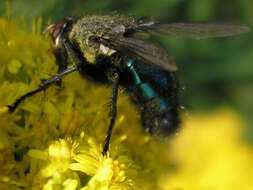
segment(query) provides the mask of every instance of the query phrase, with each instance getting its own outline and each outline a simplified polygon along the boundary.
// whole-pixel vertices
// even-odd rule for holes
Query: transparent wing
[[[208,23],[190,23],[176,22],[174,23],[155,23],[148,25],[140,25],[144,30],[148,30],[151,34],[156,34],[169,35],[173,36],[191,38],[196,39],[200,39],[218,37],[222,37],[236,35],[249,32],[250,28],[246,26],[236,25],[230,24]]]
[[[161,68],[161,69],[169,71],[176,71],[177,67],[173,60],[168,56],[166,51],[161,47],[159,45],[155,44],[152,42],[134,38],[121,36],[117,36],[112,40],[108,41],[106,45],[114,49],[123,54],[128,55],[135,58],[140,59],[144,61],[148,64],[154,65]]]
[[[104,38],[105,45],[120,52],[120,53],[141,59],[147,63],[154,65],[168,71],[176,71],[177,69],[176,65],[173,60],[171,60],[167,53],[163,48],[156,44],[147,40],[152,35],[159,35],[174,36],[191,38],[195,39],[199,39],[217,37],[221,37],[235,35],[245,33],[251,29],[249,27],[237,25],[230,24],[204,23],[158,23],[153,20],[148,18],[144,18],[137,21],[139,27],[137,31],[133,31],[125,33],[124,35],[112,36],[109,38]]]

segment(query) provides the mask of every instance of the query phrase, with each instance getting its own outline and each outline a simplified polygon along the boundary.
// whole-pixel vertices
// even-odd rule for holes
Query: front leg
[[[73,72],[78,71],[78,67],[76,66],[72,66],[71,68],[67,69],[64,70],[59,73],[58,73],[52,77],[46,80],[43,80],[42,82],[37,89],[27,93],[16,100],[13,104],[8,106],[9,112],[11,113],[15,111],[19,104],[25,100],[26,98],[31,96],[39,92],[48,88],[49,86],[58,81],[64,76]]]
[[[67,69],[67,54],[64,48],[60,49],[58,49],[54,50],[54,55],[56,60],[56,64],[58,67],[58,69],[57,73],[61,73],[63,71]],[[61,86],[61,80],[60,80],[55,83],[59,86]]]
[[[51,84],[55,83],[60,84],[61,78],[66,75],[68,74],[79,70],[79,65],[81,65],[82,61],[78,55],[74,50],[70,42],[68,41],[63,41],[62,47],[58,49],[56,49],[54,53],[56,58],[56,63],[58,66],[58,73],[54,76],[46,80],[43,80],[39,87],[39,88],[28,93],[22,96],[16,100],[13,104],[8,106],[8,109],[10,113],[14,112],[20,103],[22,102],[28,97],[32,96],[37,93],[48,88]],[[70,57],[74,66],[68,69],[67,66],[67,57]]]
[[[111,112],[110,116],[111,116],[110,124],[108,129],[107,134],[104,145],[102,154],[105,156],[109,148],[109,145],[112,132],[116,118],[117,112],[117,99],[119,84],[119,75],[116,71],[113,75],[113,88],[111,102]]]

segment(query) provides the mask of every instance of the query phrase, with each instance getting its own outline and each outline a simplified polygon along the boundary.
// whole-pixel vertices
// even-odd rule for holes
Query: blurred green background
[[[168,38],[160,39],[161,43],[167,50],[169,55],[173,56],[179,68],[178,75],[182,87],[181,94],[182,102],[190,113],[191,110],[209,110],[224,105],[229,105],[240,111],[242,116],[248,121],[248,126],[245,136],[253,142],[253,118],[251,114],[253,111],[253,44],[253,33],[231,37],[201,40],[196,40],[177,38]],[[116,11],[132,15],[137,17],[146,16],[151,16],[158,20],[169,21],[213,21],[235,23],[249,26],[253,28],[253,0],[157,0],[74,0],[10,0],[11,10],[11,18],[19,18],[23,15],[30,25],[33,19],[40,16],[43,16],[45,27],[48,20],[55,22],[66,16],[73,15],[81,15]],[[0,6],[0,12],[2,16],[5,11],[5,1],[2,0]]]

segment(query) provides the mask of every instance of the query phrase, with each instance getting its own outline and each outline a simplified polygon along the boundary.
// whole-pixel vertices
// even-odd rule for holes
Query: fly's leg
[[[58,71],[57,72],[58,74],[67,69],[67,55],[65,51],[63,50],[65,49],[58,49],[54,51],[54,55],[56,59],[56,63],[58,67]],[[61,86],[61,79],[59,79],[56,83],[56,85]]]
[[[58,73],[52,77],[46,80],[43,80],[39,87],[35,90],[31,91],[17,99],[13,104],[8,106],[9,112],[11,113],[15,111],[19,104],[25,100],[26,98],[31,96],[39,92],[48,88],[49,86],[58,81],[64,76],[76,71],[78,71],[78,67],[76,66],[72,66],[71,68],[67,69],[64,70],[59,73]]]
[[[108,129],[107,134],[105,141],[102,154],[105,156],[109,148],[109,145],[112,132],[115,123],[117,112],[117,99],[119,84],[119,75],[118,73],[114,73],[113,78],[113,88],[111,102],[111,111],[110,115],[111,117],[110,124]]]
[[[56,64],[59,66],[57,74],[50,78],[46,80],[43,80],[39,87],[39,88],[28,93],[22,96],[16,100],[13,104],[8,106],[9,112],[11,113],[15,111],[19,104],[25,100],[26,98],[31,96],[39,92],[48,88],[51,84],[55,83],[59,85],[62,77],[68,74],[79,70],[79,66],[82,62],[82,61],[73,49],[69,41],[64,41],[62,47],[54,52],[56,59]],[[67,58],[69,55],[75,65],[70,68],[67,68]]]

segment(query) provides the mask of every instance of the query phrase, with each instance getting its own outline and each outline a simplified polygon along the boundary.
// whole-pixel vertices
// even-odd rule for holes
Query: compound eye
[[[57,24],[56,26],[52,33],[52,39],[54,44],[55,44],[58,36],[60,35],[61,31],[61,27],[57,27]]]
[[[44,33],[50,32],[52,34],[52,38],[53,44],[56,48],[59,47],[59,41],[61,34],[63,31],[66,25],[66,21],[62,20],[64,21],[61,21],[61,22],[57,24],[53,24],[47,27],[43,33],[46,34]]]

